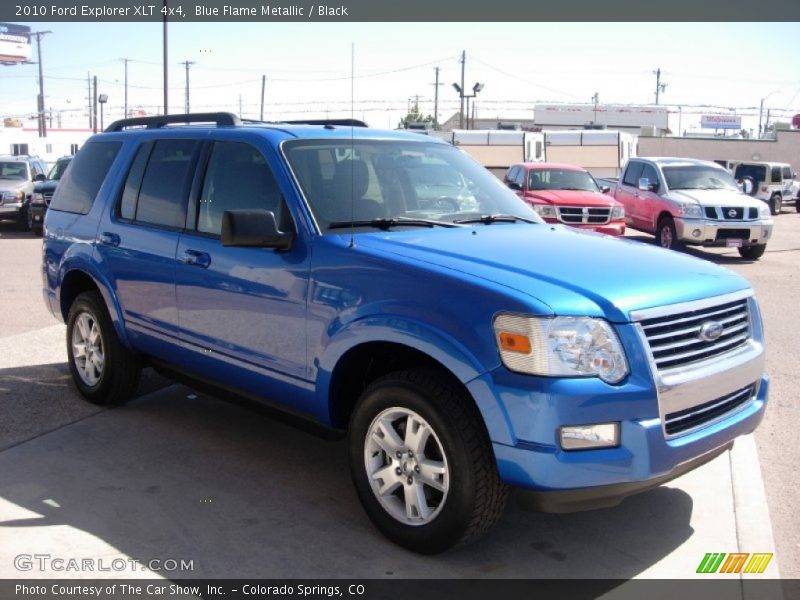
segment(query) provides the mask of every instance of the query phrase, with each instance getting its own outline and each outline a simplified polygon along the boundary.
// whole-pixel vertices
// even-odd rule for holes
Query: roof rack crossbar
[[[179,114],[146,117],[140,117],[117,120],[111,123],[104,131],[107,132],[118,132],[130,127],[136,127],[143,126],[149,129],[154,129],[161,128],[167,125],[172,124],[214,123],[218,126],[236,126],[241,124],[241,121],[237,115],[229,112],[213,112],[209,113]]]
[[[290,124],[321,125],[325,125],[353,127],[368,127],[367,123],[361,120],[355,119],[314,119],[292,120],[284,121],[285,123]]]

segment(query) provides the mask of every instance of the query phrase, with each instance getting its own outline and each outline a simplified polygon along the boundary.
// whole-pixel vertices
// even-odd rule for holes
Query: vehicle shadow
[[[693,499],[681,489],[662,487],[627,500],[618,507],[569,515],[552,515],[524,512],[511,501],[502,520],[486,537],[473,545],[433,557],[415,555],[388,542],[373,528],[361,508],[351,484],[344,441],[326,441],[256,411],[211,397],[177,384],[142,395],[124,407],[100,411],[90,406],[77,422],[0,452],[0,577],[20,576],[13,568],[13,556],[23,553],[83,557],[124,555],[143,562],[155,558],[194,561],[192,570],[163,574],[170,578],[202,577],[319,578],[631,578],[657,563],[692,536]],[[28,418],[35,419],[63,402],[80,402],[65,380],[65,364],[0,370],[2,419],[14,408],[3,399],[19,394],[44,394]],[[93,577],[95,573],[70,573],[71,577]],[[609,590],[620,583],[609,581]]]
[[[749,264],[757,262],[756,260],[744,259],[740,256],[735,248],[728,249],[724,248],[707,249],[697,246],[686,246],[679,252],[692,256],[713,262],[720,265]],[[632,234],[626,234],[624,239],[648,244],[655,245],[655,240],[653,236],[637,232]],[[768,248],[766,253],[775,252],[780,252],[780,250],[772,250]]]
[[[41,239],[41,236],[36,236],[32,231],[21,231],[15,221],[0,221],[0,241],[5,240],[27,239],[34,238]]]

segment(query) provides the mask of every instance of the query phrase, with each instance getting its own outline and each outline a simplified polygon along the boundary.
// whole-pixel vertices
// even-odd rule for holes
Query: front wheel
[[[17,228],[21,231],[30,231],[32,224],[32,217],[28,206],[23,206],[17,216]]]
[[[769,203],[770,211],[772,215],[777,215],[781,213],[782,205],[782,198],[780,194],[774,194],[771,198]]]
[[[766,244],[759,244],[755,245],[743,247],[738,248],[738,252],[742,258],[750,260],[758,260],[764,253],[766,249]]]
[[[390,540],[413,551],[425,554],[439,553],[455,545],[468,543],[486,532],[501,516],[507,499],[508,489],[499,479],[492,449],[479,412],[459,384],[440,372],[420,369],[392,373],[374,382],[363,393],[351,419],[349,449],[351,474],[360,500],[372,522]]]
[[[79,295],[70,307],[67,323],[67,343],[69,367],[76,387],[89,402],[101,405],[121,404],[130,399],[136,389],[141,371],[141,361],[139,356],[123,346],[117,336],[101,295],[97,292],[86,292]]]
[[[677,233],[673,219],[670,217],[662,217],[658,224],[656,232],[656,241],[662,248],[674,250],[678,250],[682,249],[683,245],[678,238]]]

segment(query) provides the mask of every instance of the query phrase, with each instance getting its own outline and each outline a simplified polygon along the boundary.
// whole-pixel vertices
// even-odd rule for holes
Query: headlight
[[[616,206],[612,208],[611,215],[611,220],[621,220],[625,218],[625,213],[624,206]]]
[[[767,219],[771,218],[771,214],[769,206],[765,204],[763,204],[763,205],[759,207],[759,218],[763,218]]]
[[[543,218],[557,218],[556,210],[554,206],[546,204],[534,204],[533,208],[536,213]]]
[[[22,201],[24,198],[24,190],[19,190],[17,191],[9,191],[3,192],[3,199],[6,201]]]
[[[678,204],[678,211],[681,216],[688,218],[702,218],[703,214],[702,210],[700,206],[696,204]]]
[[[502,314],[494,320],[494,330],[501,358],[506,367],[513,371],[529,374],[548,376],[586,377],[595,376],[609,383],[618,383],[628,374],[629,370],[623,349],[611,325],[606,320],[584,317],[560,317],[552,318],[530,317]]]

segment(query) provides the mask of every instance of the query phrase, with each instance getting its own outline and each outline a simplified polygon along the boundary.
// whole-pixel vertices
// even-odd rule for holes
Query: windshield
[[[60,180],[71,161],[69,160],[58,160],[50,171],[46,179],[53,180]]]
[[[688,165],[684,166],[670,166],[662,168],[668,188],[672,190],[689,189],[727,189],[739,191],[739,189],[729,172],[723,169],[702,165]]]
[[[534,169],[529,172],[528,177],[528,190],[579,190],[595,192],[600,192],[599,188],[593,178],[588,172],[565,169]]]
[[[26,164],[22,162],[0,162],[0,178],[6,179],[23,180],[29,179],[27,178]]]
[[[449,145],[428,142],[344,139],[340,140],[299,140],[287,142],[284,146],[286,157],[299,182],[314,216],[322,232],[341,230],[342,223],[361,222],[356,228],[370,227],[370,222],[380,221],[381,227],[391,227],[400,219],[404,227],[459,223],[487,215],[510,217],[501,219],[485,219],[478,223],[515,222],[514,216],[522,220],[542,222],[530,208],[489,172],[457,149]]]

